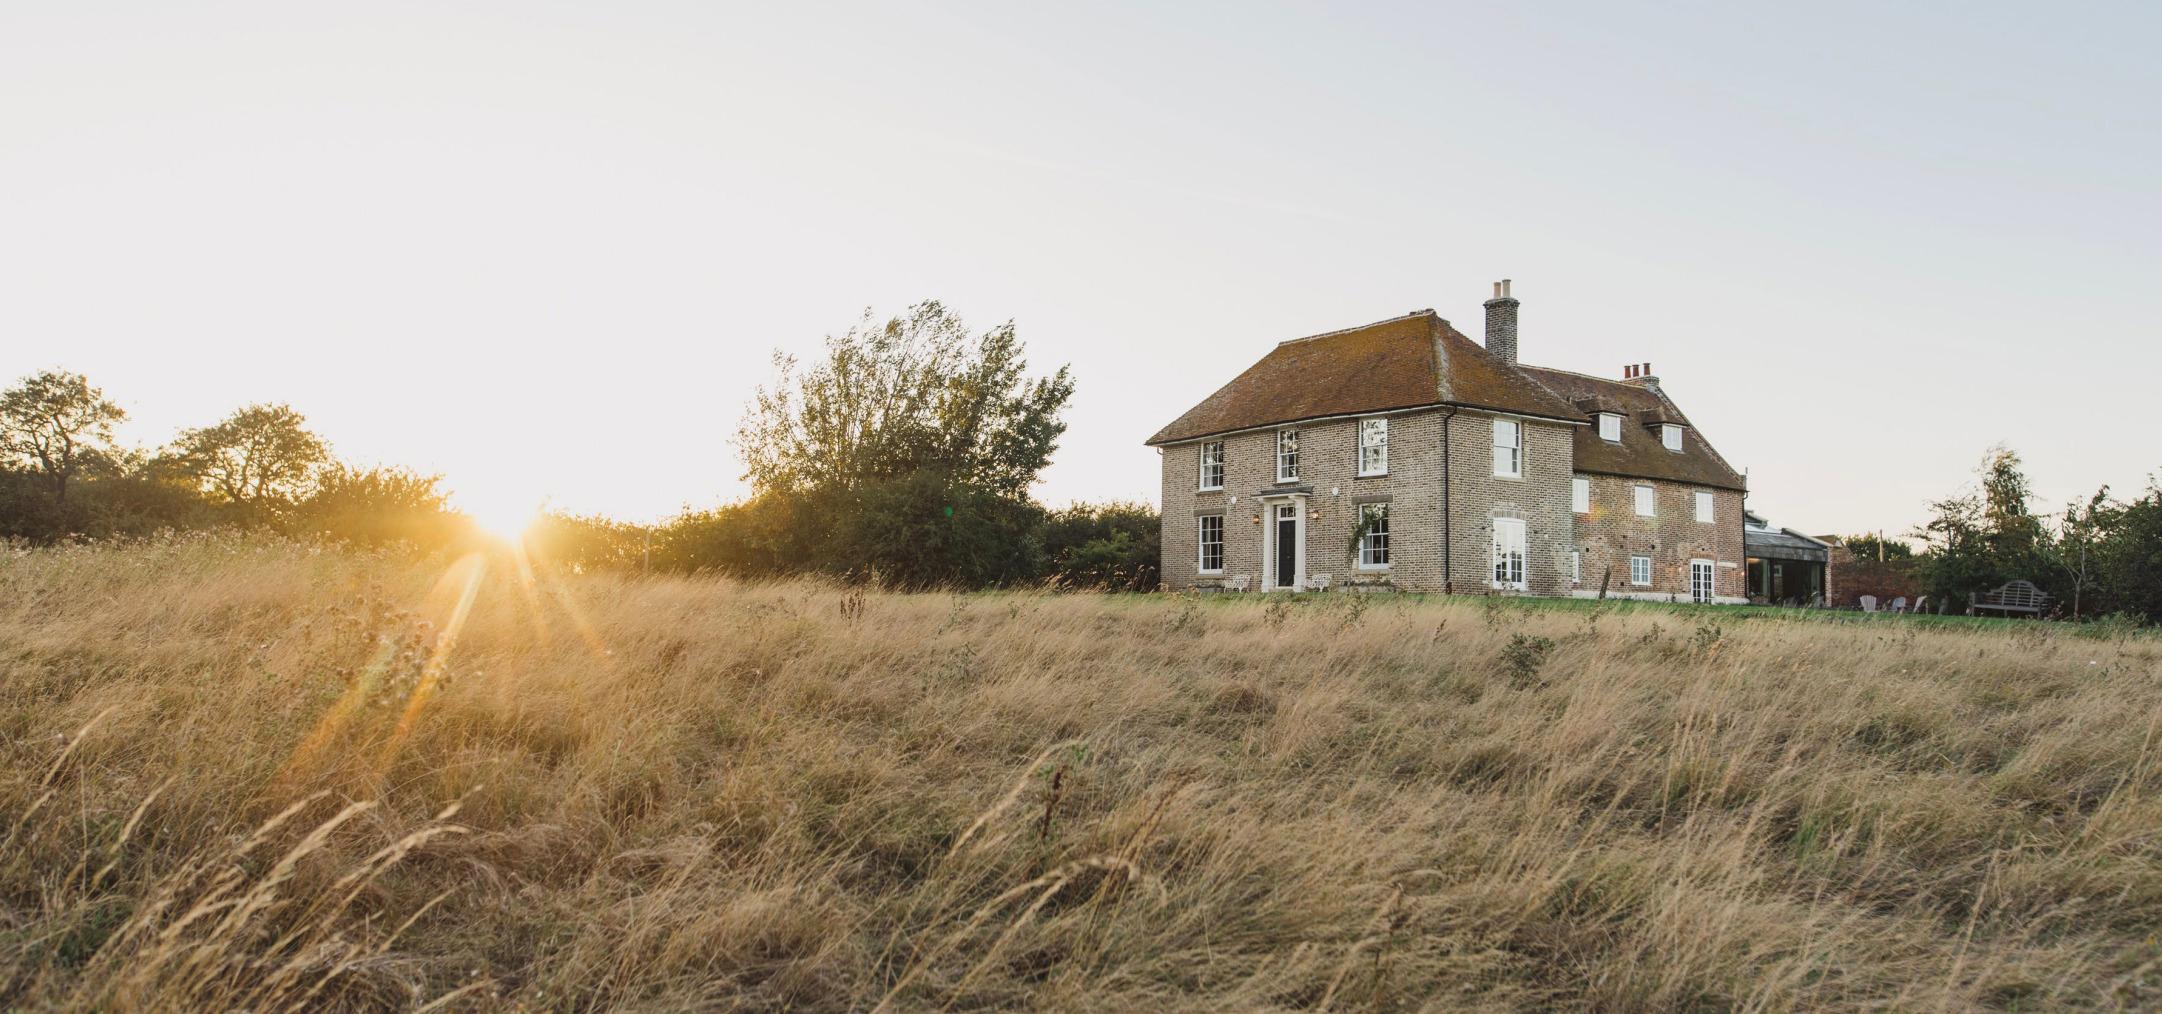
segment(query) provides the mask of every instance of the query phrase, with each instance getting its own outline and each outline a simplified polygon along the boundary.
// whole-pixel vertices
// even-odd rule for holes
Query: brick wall
[[[1717,597],[1739,599],[1746,594],[1741,493],[1714,489],[1714,521],[1710,525],[1696,521],[1694,493],[1706,487],[1605,475],[1590,475],[1591,513],[1577,516],[1580,547],[1583,553],[1580,593],[1597,594],[1604,571],[1612,567],[1609,595],[1643,595],[1688,599],[1688,564],[1693,558],[1714,560],[1714,592]],[[1630,584],[1629,556],[1646,554],[1652,558],[1652,584],[1648,587]],[[1642,484],[1654,488],[1657,516],[1646,518],[1635,514],[1633,487]]]
[[[1274,504],[1293,501],[1305,506],[1306,575],[1329,573],[1336,588],[1371,582],[1413,592],[1443,589],[1443,412],[1432,410],[1391,415],[1389,473],[1379,477],[1357,477],[1355,418],[1301,425],[1301,479],[1282,485],[1275,481],[1276,429],[1226,436],[1224,490],[1198,492],[1200,441],[1162,447],[1163,582],[1174,591],[1246,574],[1251,590],[1262,590],[1268,569],[1264,554]],[[1592,512],[1579,516],[1572,511],[1572,427],[1521,419],[1526,452],[1522,479],[1493,476],[1492,415],[1464,409],[1447,422],[1453,515],[1447,527],[1454,589],[1463,594],[1491,590],[1493,518],[1520,517],[1526,525],[1528,591],[1538,595],[1596,594],[1603,570],[1613,567],[1609,594],[1687,598],[1689,560],[1713,559],[1715,596],[1734,599],[1746,595],[1740,493],[1713,489],[1715,521],[1706,525],[1695,520],[1693,485],[1592,474]],[[1389,503],[1392,564],[1384,571],[1357,568],[1349,544],[1360,504]],[[1222,576],[1197,573],[1197,515],[1224,514],[1225,566]],[[1652,557],[1652,585],[1631,586],[1627,559],[1636,553]],[[1641,482],[1655,489],[1657,516],[1636,516],[1632,488]],[[1581,584],[1570,581],[1570,551],[1582,550]],[[1273,499],[1292,490],[1303,494],[1295,501]]]
[[[1521,517],[1526,523],[1526,577],[1531,595],[1568,595],[1568,553],[1575,543],[1575,519],[1569,507],[1573,456],[1572,427],[1521,419],[1525,454],[1522,479],[1498,477],[1493,474],[1493,415],[1465,409],[1449,422],[1452,487],[1450,492],[1453,587],[1459,593],[1482,593],[1492,587],[1493,519],[1497,516]]]
[[[1357,476],[1357,419],[1300,424],[1301,464],[1298,483],[1276,483],[1276,429],[1227,435],[1224,489],[1198,492],[1200,441],[1162,447],[1163,582],[1173,591],[1247,574],[1251,590],[1260,590],[1267,569],[1263,557],[1269,508],[1286,501],[1270,498],[1296,489],[1305,505],[1306,574],[1328,573],[1335,588],[1370,581],[1405,590],[1438,591],[1441,586],[1441,413],[1430,410],[1390,415],[1389,471],[1378,478]],[[1354,563],[1350,542],[1360,504],[1371,502],[1389,503],[1391,563],[1385,570],[1361,570]],[[1225,568],[1222,576],[1197,574],[1198,531],[1196,517],[1209,512],[1225,515]]]

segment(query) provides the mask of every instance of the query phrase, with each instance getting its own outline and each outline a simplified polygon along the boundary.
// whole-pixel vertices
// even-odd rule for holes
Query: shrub
[[[1043,543],[1050,578],[1062,586],[1127,591],[1154,590],[1159,583],[1160,538],[1161,528],[1158,512],[1145,504],[1115,502],[1102,504],[1077,504],[1049,513],[1044,523]]]
[[[1500,655],[1504,674],[1514,686],[1522,686],[1532,682],[1546,662],[1548,656],[1555,647],[1555,642],[1549,637],[1513,634]]]

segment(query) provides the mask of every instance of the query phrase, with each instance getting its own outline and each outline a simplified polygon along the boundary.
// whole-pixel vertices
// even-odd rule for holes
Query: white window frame
[[[1712,492],[1704,490],[1694,491],[1694,507],[1695,519],[1698,523],[1709,524],[1716,524],[1716,498]]]
[[[1385,417],[1366,417],[1358,420],[1357,475],[1361,477],[1385,476],[1389,470],[1389,420]]]
[[[1631,586],[1648,587],[1652,585],[1652,559],[1649,555],[1636,554],[1629,556],[1629,574]],[[1638,577],[1641,564],[1642,578]]]
[[[1657,501],[1656,488],[1648,484],[1635,484],[1632,491],[1633,503],[1635,514],[1640,517],[1657,517]]]
[[[1225,443],[1222,441],[1202,442],[1199,452],[1199,473],[1197,490],[1202,491],[1222,491],[1225,474]],[[1212,466],[1214,471],[1214,483],[1210,482]]]
[[[1683,440],[1683,427],[1672,424],[1661,424],[1661,441],[1668,451],[1679,452],[1684,449]]]
[[[1492,588],[1504,590],[1528,590],[1528,529],[1524,520],[1516,518],[1494,518],[1490,573]],[[1513,552],[1505,549],[1503,531],[1513,531],[1515,535]]]
[[[1571,580],[1572,585],[1580,585],[1582,581],[1582,550],[1572,550],[1570,554]]]
[[[1221,575],[1224,571],[1226,514],[1209,514],[1196,516],[1197,534],[1197,572],[1207,575]],[[1216,568],[1208,567],[1208,523],[1211,519],[1216,522]]]
[[[1379,518],[1381,527],[1378,532],[1370,531],[1363,533],[1359,540],[1356,562],[1357,570],[1388,570],[1391,564],[1390,554],[1389,507],[1387,503],[1361,504],[1356,511],[1361,524],[1371,515]],[[1373,538],[1377,533],[1380,537],[1379,546],[1374,545]]]
[[[1511,478],[1522,478],[1524,471],[1524,433],[1522,424],[1515,420],[1496,417],[1493,421],[1493,474],[1498,477]],[[1504,439],[1505,427],[1509,435],[1507,443]]]
[[[1572,477],[1572,509],[1575,514],[1590,514],[1591,497],[1590,478],[1581,476]]]
[[[1299,448],[1300,431],[1296,429],[1285,429],[1277,431],[1276,462],[1276,481],[1280,483],[1295,482],[1299,480],[1300,453]],[[1289,446],[1288,452],[1286,448],[1287,441]]]
[[[1599,437],[1604,441],[1620,443],[1622,437],[1620,416],[1612,413],[1598,413],[1597,420]]]

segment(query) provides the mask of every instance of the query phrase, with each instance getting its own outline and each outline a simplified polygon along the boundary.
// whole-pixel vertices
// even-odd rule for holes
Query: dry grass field
[[[1302,601],[1034,594],[869,596],[819,584],[555,574],[508,559],[420,562],[264,542],[205,540],[0,555],[0,1008],[169,1009],[1263,1010],[2152,1008],[2162,1003],[2162,684],[2157,641],[2036,624],[1973,629],[1752,618],[1732,611],[1328,597]]]

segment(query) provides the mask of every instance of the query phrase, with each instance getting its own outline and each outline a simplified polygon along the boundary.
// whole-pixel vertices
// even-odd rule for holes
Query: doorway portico
[[[1265,493],[1257,498],[1261,513],[1263,575],[1262,589],[1271,592],[1299,592],[1307,588],[1307,492],[1301,492]]]

